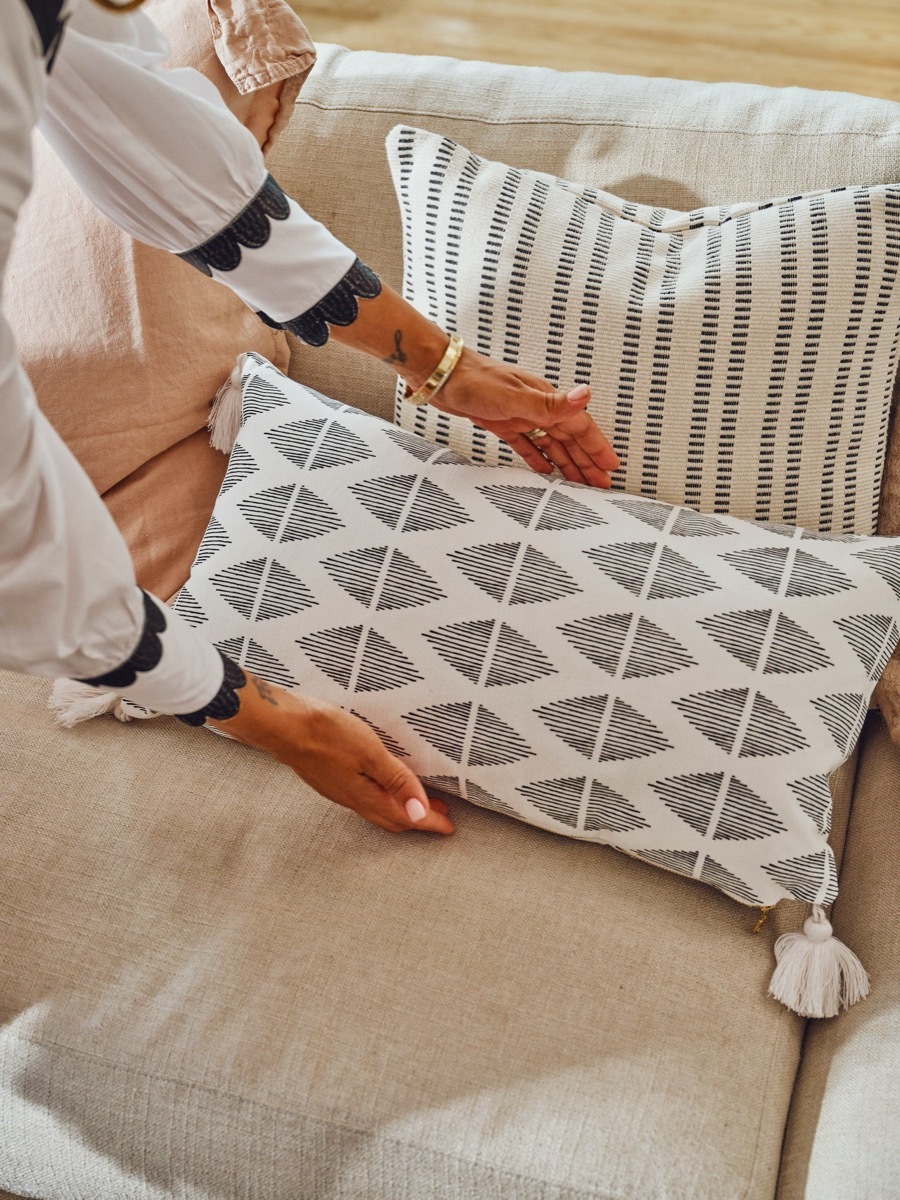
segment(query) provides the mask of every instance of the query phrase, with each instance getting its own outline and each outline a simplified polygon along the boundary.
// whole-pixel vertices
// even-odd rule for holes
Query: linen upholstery
[[[900,905],[900,881],[896,867],[900,854],[900,824],[897,799],[900,794],[900,758],[879,715],[870,714],[858,771],[842,877],[842,890],[833,915],[837,934],[855,948],[870,973],[873,991],[865,1003],[845,1013],[839,1021],[814,1022],[808,1030],[791,1110],[779,1188],[779,1200],[863,1200],[900,1195],[900,1145],[896,1136],[900,1103],[900,929],[896,918]]]
[[[47,728],[45,682],[3,675],[0,708],[0,751],[4,764],[2,879],[16,882],[0,890],[0,1187],[50,1200],[154,1200],[265,1196],[267,1200],[583,1200],[587,1197],[771,1197],[804,1022],[765,996],[774,934],[797,925],[805,906],[780,905],[757,939],[750,934],[754,916],[721,895],[597,846],[575,843],[457,802],[452,839],[387,835],[312,794],[283,767],[252,750],[182,728],[170,719],[124,727],[106,718],[68,732]],[[845,813],[854,766],[837,776],[836,807]]]

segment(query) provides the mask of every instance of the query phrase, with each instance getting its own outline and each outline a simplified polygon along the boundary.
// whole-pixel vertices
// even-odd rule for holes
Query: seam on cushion
[[[777,138],[808,138],[823,139],[836,136],[900,141],[900,132],[868,132],[850,129],[805,132],[787,129],[781,130],[753,130],[653,123],[563,118],[490,118],[461,113],[417,109],[414,115],[500,127],[521,125],[562,126],[656,130],[660,132],[687,132],[718,135]],[[324,111],[395,114],[399,117],[409,112],[396,106],[390,107],[330,104],[303,97],[299,103]]]
[[[786,1008],[782,1007],[781,1018],[776,1028],[776,1035],[769,1062],[765,1083],[760,1090],[761,1096],[767,1097],[777,1055],[781,1048],[786,1020],[793,1018]],[[761,1138],[764,1118],[769,1111],[767,1105],[761,1103],[759,1121],[751,1161],[751,1172],[747,1187],[742,1196],[742,1200],[750,1196],[757,1175],[759,1159],[759,1146]],[[777,1168],[775,1174],[776,1186],[780,1171],[784,1140],[790,1114],[790,1099],[783,1125]],[[791,1090],[791,1099],[799,1070],[801,1060],[799,1052]],[[801,1053],[806,1030],[810,1022],[806,1020],[803,1035],[800,1041]]]
[[[160,1081],[230,1099],[266,1111],[314,1122],[319,1125],[365,1135],[394,1145],[425,1152],[464,1166],[483,1167],[500,1175],[551,1188],[560,1193],[561,1200],[632,1200],[633,1192],[585,1191],[576,1185],[552,1183],[545,1178],[530,1175],[483,1161],[466,1157],[387,1135],[370,1128],[355,1126],[346,1122],[296,1112],[273,1104],[192,1080],[187,1080],[119,1062],[97,1054],[56,1043],[16,1034],[16,1040],[41,1049],[49,1049],[90,1062],[100,1063],[119,1071],[126,1071],[152,1081]]]

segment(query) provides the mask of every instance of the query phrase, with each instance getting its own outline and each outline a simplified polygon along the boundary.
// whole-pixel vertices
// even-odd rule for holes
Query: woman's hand
[[[569,481],[609,488],[609,473],[621,466],[617,455],[586,409],[591,394],[585,384],[566,393],[554,390],[551,384],[527,372],[485,356],[467,347],[440,391],[430,401],[436,408],[468,419],[505,440],[535,471],[548,475],[556,465]],[[377,297],[359,300],[357,317],[347,326],[334,326],[330,332],[336,340],[381,359],[398,371],[413,391],[427,380],[447,349],[448,335],[385,284]],[[537,428],[549,435],[533,442],[523,435]]]
[[[390,832],[419,830],[450,834],[455,830],[444,801],[429,799],[419,779],[401,760],[390,754],[372,730],[362,721],[339,708],[307,696],[287,692],[247,673],[247,685],[239,689],[240,711],[224,722],[211,720],[207,723],[250,745],[267,751],[287,765],[325,798],[353,810],[368,821]]]
[[[584,384],[566,393],[554,391],[549,383],[524,371],[465,348],[459,361],[443,386],[430,403],[449,414],[465,417],[504,440],[537,472],[547,474],[556,466],[569,481],[607,488],[611,486],[610,473],[621,465],[618,456],[585,408],[590,398],[590,389]],[[540,428],[546,435],[533,442],[524,433]]]

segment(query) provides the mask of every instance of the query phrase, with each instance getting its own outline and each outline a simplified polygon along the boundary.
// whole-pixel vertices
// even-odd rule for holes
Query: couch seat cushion
[[[0,914],[0,1187],[46,1200],[245,1200],[472,1200],[583,1200],[604,1197],[771,1198],[804,1022],[766,997],[773,936],[798,924],[801,905],[781,905],[758,938],[750,937],[753,916],[724,896],[597,846],[569,841],[457,801],[454,837],[389,836],[312,794],[285,769],[255,751],[181,727],[169,719],[123,726],[107,718],[64,733],[48,723],[45,682],[0,676],[0,759],[3,771]],[[837,779],[838,830],[855,769],[852,759]]]

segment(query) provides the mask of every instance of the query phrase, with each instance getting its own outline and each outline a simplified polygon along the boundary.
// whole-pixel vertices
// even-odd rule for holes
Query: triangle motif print
[[[573,829],[577,828],[579,812],[587,777],[574,777],[542,780],[517,787],[517,791],[539,811],[552,819]]]
[[[345,689],[361,693],[394,689],[423,678],[409,659],[377,630],[358,625],[324,630],[297,640],[297,644],[322,671]]]
[[[478,683],[481,675],[483,663],[495,624],[493,620],[486,619],[450,625],[428,631],[422,635],[441,657],[473,683]]]
[[[624,543],[596,548],[584,551],[588,558],[605,574],[637,597],[641,596],[656,549],[656,543]]]
[[[477,490],[484,496],[499,510],[525,528],[529,527],[536,511],[546,493],[545,488],[520,485],[501,485],[478,486]]]
[[[386,546],[379,546],[345,552],[323,561],[321,565],[340,586],[367,608],[375,602],[376,611],[380,611],[420,606],[445,597],[435,581],[420,567],[400,551]],[[380,588],[379,584],[387,555],[390,559]]]
[[[409,658],[378,631],[369,628],[356,682],[356,692],[382,691],[401,687],[423,678]]]
[[[195,627],[207,622],[208,617],[194,596],[190,593],[186,587],[182,587],[173,605],[173,609],[183,617],[187,623]]]
[[[838,568],[802,550],[796,550],[785,594],[789,597],[806,597],[835,594],[841,591],[853,589],[856,585]],[[788,547],[763,547],[754,549],[730,552],[719,556],[745,576],[774,594],[780,593],[786,566],[792,550]]]
[[[578,501],[560,491],[555,491],[551,495],[538,519],[536,527],[538,531],[548,530],[552,531],[575,530],[604,525],[608,523],[601,515]]]
[[[526,682],[557,673],[557,669],[541,651],[509,625],[491,619],[454,624],[429,631],[422,635],[441,656],[473,683],[478,683],[482,676],[485,658],[497,625],[500,626],[485,683],[487,687]]]
[[[633,496],[621,493],[607,493],[604,498],[618,508],[645,524],[659,530],[664,530],[673,509],[670,505],[653,500]]]
[[[515,570],[521,547],[520,543],[500,543],[475,546],[452,552],[448,556],[470,581],[498,601],[503,601],[512,578],[513,583],[509,605],[550,601],[582,590],[565,571],[532,546],[526,547],[519,570]]]
[[[900,555],[895,548],[891,547],[867,549],[857,552],[853,556],[865,563],[881,577],[890,586],[896,597],[900,600]]]
[[[656,675],[672,673],[696,665],[696,661],[676,639],[652,622],[640,615],[638,620],[636,633],[623,674],[625,679],[650,677]]]
[[[735,898],[750,904],[760,904],[761,900],[757,893],[744,881],[734,875],[715,860],[706,856],[700,875],[701,880],[725,892]]]
[[[284,664],[252,638],[239,636],[215,643],[217,648],[261,678],[288,689],[299,687],[299,684]]]
[[[306,585],[279,563],[265,557],[236,564],[210,577],[210,582],[219,594],[246,619],[267,619],[294,614],[319,603]]]
[[[563,700],[534,710],[547,727],[569,746],[590,760],[604,762],[648,756],[672,747],[660,730],[647,718],[619,698],[607,695],[598,695]],[[609,713],[609,717],[601,745],[597,741]]]
[[[350,681],[357,650],[363,631],[363,625],[357,625],[323,630],[298,640],[297,644],[317,667],[326,675],[345,689],[349,688]]]
[[[591,662],[615,678],[617,674],[622,652],[631,627],[633,613],[628,612],[605,614],[580,619],[558,628],[572,645]]]
[[[840,751],[846,755],[850,753],[860,734],[868,708],[868,702],[864,696],[853,693],[836,693],[812,700],[813,705],[827,727]]]
[[[735,776],[729,776],[725,799],[714,828],[710,824],[719,801],[725,776],[723,772],[715,772],[673,777],[652,783],[651,787],[671,810],[702,836],[712,836],[715,841],[753,840],[770,836],[776,833],[786,832],[786,828],[773,808]]]
[[[374,457],[374,452],[357,434],[336,421],[332,421],[316,451],[310,466],[310,470],[315,470],[347,465],[366,459]]]
[[[649,599],[672,598],[682,598],[720,589],[720,585],[697,566],[666,545],[662,551],[652,585],[648,594]]]
[[[238,507],[251,525],[270,540],[285,543],[320,536],[343,527],[343,523],[333,508],[306,487],[288,484],[263,490],[238,503]],[[289,505],[291,510],[285,519]]]
[[[736,737],[750,693],[748,688],[726,689],[691,695],[672,702],[674,707],[682,713],[692,726],[727,753],[734,752]],[[739,757],[770,756],[788,754],[807,748],[808,744],[799,728],[788,715],[761,693],[754,693],[750,716],[742,741]]]
[[[252,417],[280,406],[287,406],[290,402],[283,392],[270,381],[254,373],[243,382],[242,389],[242,424]]]
[[[366,724],[376,735],[389,752],[400,758],[409,758],[409,753],[398,741],[368,718],[355,710],[351,709],[351,713]]]
[[[501,543],[471,547],[460,551],[451,552],[448,556],[466,577],[470,581],[497,601],[502,601],[506,592],[508,582],[518,555],[519,547],[518,543]]]
[[[700,854],[696,851],[688,851],[657,849],[634,851],[635,855],[658,867],[683,875],[692,876]]]
[[[514,816],[519,819],[521,818],[512,805],[494,796],[474,782],[467,780],[465,784],[467,798],[473,803],[483,807]]]
[[[650,827],[638,809],[622,795],[595,779],[592,781],[584,826],[586,832],[606,831],[619,833]]]
[[[404,719],[430,744],[457,763],[462,762],[466,739],[472,726],[467,761],[476,766],[500,765],[533,756],[534,752],[514,729],[483,706],[467,702],[453,702],[422,708],[405,715]]]
[[[762,866],[767,874],[793,897],[811,904],[817,903],[826,906],[834,902],[837,895],[837,874],[833,854],[829,846],[819,852],[772,863]]]
[[[571,595],[582,591],[568,573],[533,546],[527,546],[509,601],[509,605],[529,604],[555,600],[563,596]]]
[[[671,530],[672,535],[690,537],[702,537],[735,535],[736,531],[730,526],[712,516],[698,513],[689,509],[681,509]]]
[[[306,467],[310,454],[326,423],[326,417],[290,422],[282,426],[266,431],[266,437],[277,450],[294,465],[300,468]]]
[[[818,830],[824,836],[828,836],[831,826],[832,796],[827,773],[803,778],[789,783],[789,787],[796,797],[803,812],[811,819]]]
[[[762,648],[768,631],[772,610],[761,609],[723,613],[707,618],[698,620],[697,624],[718,644],[754,672],[758,667]]]
[[[557,669],[540,649],[504,621],[501,625],[485,686],[492,687],[528,682],[557,673]]]
[[[773,610],[765,609],[724,613],[697,622],[719,644],[752,670],[758,670],[760,663],[760,655],[768,633]],[[776,620],[776,628],[765,663],[764,674],[792,674],[810,672],[832,666],[832,661],[824,649],[813,636],[783,613],[778,613]]]
[[[862,662],[868,678],[875,681],[879,679],[900,638],[900,632],[894,619],[885,614],[866,614],[837,620],[835,623]]]
[[[229,464],[220,489],[220,494],[224,493],[243,480],[259,470],[258,465],[248,451],[239,443],[235,443],[230,455]]]
[[[203,564],[217,552],[231,544],[231,539],[222,525],[215,516],[212,516],[205,534],[198,549],[195,559],[195,566]]]
[[[700,693],[673,701],[673,706],[683,714],[692,726],[728,754],[732,753],[737,734],[749,693],[749,689],[743,688]]]
[[[674,638],[652,622],[637,614],[623,613],[602,615],[581,619],[559,628],[572,645],[590,661],[613,676],[617,676],[621,663],[621,653],[633,623],[637,620],[637,627],[622,677],[626,679],[641,678],[671,673],[697,664],[695,660]]]
[[[378,478],[351,485],[349,489],[370,513],[377,517],[392,529],[396,529],[412,492],[416,493],[403,521],[402,532],[432,531],[449,528],[473,521],[465,509],[443,490],[428,479],[413,475],[402,475]]]

